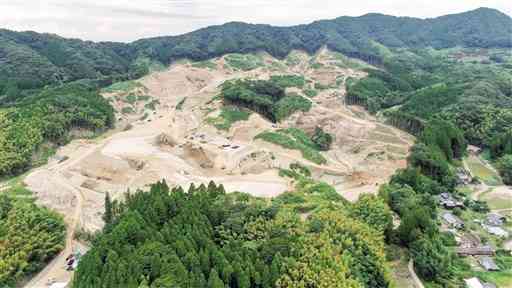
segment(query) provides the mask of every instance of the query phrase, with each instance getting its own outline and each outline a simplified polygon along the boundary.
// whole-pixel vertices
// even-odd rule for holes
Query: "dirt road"
[[[68,282],[72,276],[72,272],[65,271],[65,258],[80,245],[72,238],[77,229],[95,231],[102,228],[103,203],[105,192],[109,192],[113,199],[121,199],[127,190],[144,189],[150,184],[165,178],[168,184],[186,186],[191,183],[207,183],[210,179],[223,184],[228,192],[239,191],[262,197],[274,197],[290,189],[291,185],[288,180],[278,176],[279,169],[288,168],[290,163],[299,162],[310,167],[317,178],[327,177],[336,183],[339,193],[354,201],[362,192],[377,192],[378,184],[385,182],[396,169],[406,167],[405,158],[394,150],[408,150],[411,142],[402,140],[404,136],[391,127],[384,127],[371,116],[361,112],[355,113],[343,105],[342,99],[330,97],[334,89],[321,91],[315,99],[315,103],[309,112],[296,113],[285,123],[271,123],[255,113],[246,121],[238,122],[228,131],[218,130],[208,123],[208,118],[218,116],[222,102],[211,99],[219,93],[219,85],[228,79],[241,78],[268,79],[273,72],[265,67],[249,71],[234,71],[224,67],[221,59],[217,59],[218,69],[212,70],[195,68],[188,64],[177,64],[164,71],[153,73],[138,81],[145,87],[143,92],[159,103],[154,111],[146,109],[144,103],[135,105],[136,115],[117,113],[118,123],[116,129],[95,140],[76,140],[59,149],[57,153],[69,159],[61,163],[54,161],[29,173],[23,181],[37,198],[39,203],[55,210],[64,216],[68,229],[65,249],[42,271],[27,283],[25,287],[46,287],[51,281]],[[259,140],[254,140],[254,136],[264,131],[288,127],[299,127],[306,131],[317,126],[323,127],[336,138],[331,151],[322,152],[328,163],[324,165],[318,165],[304,159],[299,151],[291,150]],[[335,80],[338,75],[353,76],[355,72],[334,67],[334,70],[320,73],[313,69],[301,70],[309,77],[315,78],[330,77]],[[120,110],[127,105],[122,98],[125,94],[108,95],[114,106]],[[182,108],[175,109],[180,100]],[[286,73],[298,72],[290,68]],[[162,134],[168,141],[160,141]],[[356,116],[363,113],[364,117]]]

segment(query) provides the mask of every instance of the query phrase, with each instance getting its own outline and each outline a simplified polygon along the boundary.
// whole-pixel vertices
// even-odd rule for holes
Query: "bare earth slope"
[[[114,199],[120,199],[128,189],[142,188],[164,178],[169,184],[186,186],[190,183],[206,183],[211,180],[223,184],[228,192],[240,191],[263,197],[272,197],[291,189],[291,183],[278,175],[279,168],[287,168],[291,162],[299,162],[311,168],[315,177],[333,185],[341,195],[352,201],[362,192],[376,192],[378,185],[386,182],[396,169],[405,167],[405,158],[413,140],[410,135],[378,122],[361,108],[344,106],[344,82],[347,77],[363,77],[364,73],[354,64],[352,68],[337,64],[336,59],[330,52],[324,50],[313,57],[294,51],[294,64],[273,59],[267,55],[260,55],[263,65],[249,71],[238,71],[229,67],[224,58],[214,60],[217,69],[195,68],[189,63],[176,64],[164,71],[153,73],[138,81],[142,86],[135,89],[157,101],[154,110],[146,108],[144,103],[132,103],[133,112],[121,114],[126,104],[121,93],[109,93],[104,96],[112,98],[119,120],[116,129],[96,140],[76,140],[58,150],[58,156],[68,156],[68,160],[59,163],[55,160],[47,165],[31,172],[24,181],[38,198],[38,202],[63,214],[70,228],[65,251],[25,287],[46,287],[49,281],[68,282],[72,274],[64,270],[64,258],[79,245],[72,237],[76,229],[94,231],[102,228],[103,201],[107,190]],[[220,131],[205,120],[218,114],[222,102],[214,98],[220,91],[219,85],[228,79],[245,78],[267,79],[274,74],[303,74],[310,84],[317,83],[325,86],[314,99],[311,111],[294,114],[282,123],[274,124],[253,113],[247,121],[236,122],[229,131]],[[318,165],[305,160],[298,151],[290,150],[253,138],[260,132],[287,127],[299,127],[307,132],[319,126],[336,137],[331,150],[322,153],[328,164]]]

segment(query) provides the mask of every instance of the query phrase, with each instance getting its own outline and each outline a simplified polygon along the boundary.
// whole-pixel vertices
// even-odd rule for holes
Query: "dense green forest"
[[[434,282],[441,287],[451,287],[455,284],[461,284],[462,279],[456,272],[456,262],[459,261],[447,246],[447,236],[439,231],[437,220],[437,202],[433,196],[443,193],[455,193],[456,178],[452,162],[462,156],[467,144],[461,131],[448,122],[440,120],[434,120],[429,122],[413,147],[408,158],[408,168],[398,171],[392,178],[390,183],[381,187],[379,195],[387,202],[391,209],[399,215],[401,220],[400,225],[392,236],[394,241],[409,248],[417,272],[423,279]]]
[[[10,105],[0,108],[0,177],[5,176],[19,174],[35,164],[44,163],[45,159],[50,155],[53,148],[57,145],[65,143],[69,138],[69,133],[74,127],[91,131],[101,131],[110,127],[114,120],[114,110],[107,101],[99,94],[96,86],[85,83],[70,83],[56,87],[51,87],[25,93],[27,95],[21,98],[13,97],[13,101]]]
[[[147,73],[153,64],[169,64],[180,59],[204,60],[229,53],[264,51],[281,58],[296,48],[312,54],[323,46],[371,64],[367,78],[347,80],[347,104],[361,104],[371,112],[384,117],[389,123],[417,135],[417,140],[408,158],[408,167],[397,172],[377,196],[363,195],[354,205],[348,202],[326,183],[314,181],[309,170],[297,164],[279,172],[282,176],[294,178],[295,189],[270,200],[257,198],[241,193],[226,194],[222,185],[191,186],[186,193],[181,187],[170,188],[163,182],[153,185],[149,192],[138,191],[127,195],[124,202],[106,200],[105,229],[94,239],[92,248],[83,258],[73,279],[75,287],[392,287],[385,245],[399,245],[408,249],[419,275],[433,287],[457,287],[470,271],[453,252],[453,237],[441,232],[437,222],[438,206],[434,196],[443,192],[456,193],[456,168],[469,143],[488,150],[506,185],[512,183],[512,18],[495,10],[483,8],[464,13],[423,20],[374,14],[357,17],[344,17],[291,27],[276,27],[235,22],[201,29],[185,35],[145,39],[130,43],[96,43],[31,32],[0,31],[0,178],[21,173],[30,167],[44,162],[56,146],[68,142],[74,129],[99,132],[114,125],[114,109],[99,93],[100,88],[117,81],[137,78]],[[48,210],[0,195],[0,286],[10,285],[38,270],[61,249],[65,231],[61,218]],[[250,109],[274,122],[281,121],[296,111],[310,110],[311,102],[302,96],[284,93],[286,87],[304,87],[304,76],[279,75],[267,81],[239,80],[225,82],[220,93],[226,105],[216,125],[228,130],[232,122],[247,119]],[[328,150],[333,138],[319,127],[310,135],[293,128],[261,133],[257,138],[302,151],[305,158],[319,164],[326,162],[319,151]],[[469,209],[486,211],[485,203],[470,200]],[[401,217],[400,227],[392,229],[392,211]],[[237,55],[226,60],[236,66],[242,56]]]
[[[464,132],[464,136],[470,144],[489,150],[501,173],[506,183],[511,183],[508,176],[510,164],[506,155],[511,155],[512,127],[512,58],[509,50],[484,50],[461,48],[443,50],[423,49],[407,49],[389,50],[382,65],[385,70],[368,69],[368,76],[360,80],[349,79],[347,83],[347,103],[363,105],[371,112],[383,115],[389,123],[416,135],[420,135],[425,127],[427,121],[435,119],[447,120]]]
[[[64,222],[61,216],[45,208],[38,207],[34,204],[24,200],[16,200],[2,193],[0,196],[0,287],[12,287],[25,277],[37,272],[64,247],[65,227]]]
[[[391,225],[391,214],[385,203],[375,196],[364,196],[355,204],[348,203],[330,186],[322,182],[312,181],[308,168],[295,164],[281,173],[296,180],[296,189],[271,200],[256,198],[243,193],[226,194],[222,185],[191,186],[186,193],[181,187],[171,189],[163,182],[153,185],[148,193],[140,191],[127,195],[124,202],[111,202],[106,198],[105,228],[95,241],[92,249],[82,258],[74,278],[74,287],[326,287],[389,287],[391,281],[384,250],[384,235]],[[301,215],[309,215],[304,221]]]
[[[259,51],[265,51],[276,57],[285,57],[292,49],[300,49],[314,54],[322,45],[351,57],[359,58],[373,64],[380,65],[385,61],[382,46],[397,48],[401,47],[416,48],[448,48],[457,46],[487,48],[512,48],[512,18],[496,10],[485,8],[481,8],[473,11],[424,20],[404,17],[396,17],[379,14],[369,14],[359,17],[341,17],[331,20],[317,21],[311,24],[288,27],[275,27],[268,25],[257,25],[235,22],[205,28],[184,35],[143,39],[129,44],[108,42],[97,43],[32,32],[17,32],[0,29],[0,91],[10,82],[23,89],[81,79],[100,79],[105,82],[134,78],[147,73],[148,63],[157,62],[167,64],[179,59],[203,60],[231,53],[245,53]]]
[[[222,85],[221,96],[226,104],[232,104],[248,108],[260,114],[273,122],[281,121],[285,119],[296,111],[309,111],[312,105],[311,101],[297,94],[286,94],[282,79],[277,80],[276,78],[267,81],[263,80],[241,80],[227,81]]]

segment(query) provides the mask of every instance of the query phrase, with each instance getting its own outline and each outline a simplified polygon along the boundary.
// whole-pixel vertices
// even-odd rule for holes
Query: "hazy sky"
[[[306,23],[316,20],[334,18],[340,16],[358,16],[371,12],[377,12],[399,16],[409,16],[425,18],[466,11],[480,7],[496,8],[512,16],[512,1],[508,0],[352,0],[348,1],[338,0],[179,0],[0,0],[0,28],[56,33],[62,36],[94,40],[130,41],[145,37],[182,34],[203,27],[233,21],[242,21],[252,23],[263,23],[285,26]]]

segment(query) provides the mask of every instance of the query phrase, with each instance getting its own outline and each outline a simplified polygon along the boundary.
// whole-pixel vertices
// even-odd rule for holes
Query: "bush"
[[[321,151],[325,151],[329,150],[333,140],[332,136],[328,133],[324,132],[322,128],[320,127],[316,127],[315,130],[314,134],[311,139]]]
[[[301,88],[305,85],[305,81],[304,76],[300,75],[273,75],[270,77],[270,81],[271,81],[283,88],[294,87]]]
[[[497,167],[499,171],[504,183],[507,185],[512,185],[512,154],[508,154],[500,158],[497,162]]]
[[[313,162],[317,164],[322,164],[326,163],[326,159],[317,151],[310,145],[314,145],[305,133],[298,130],[281,130],[277,132],[264,132],[257,135],[254,139],[261,139],[268,142],[276,144],[288,149],[299,150],[304,158]]]

